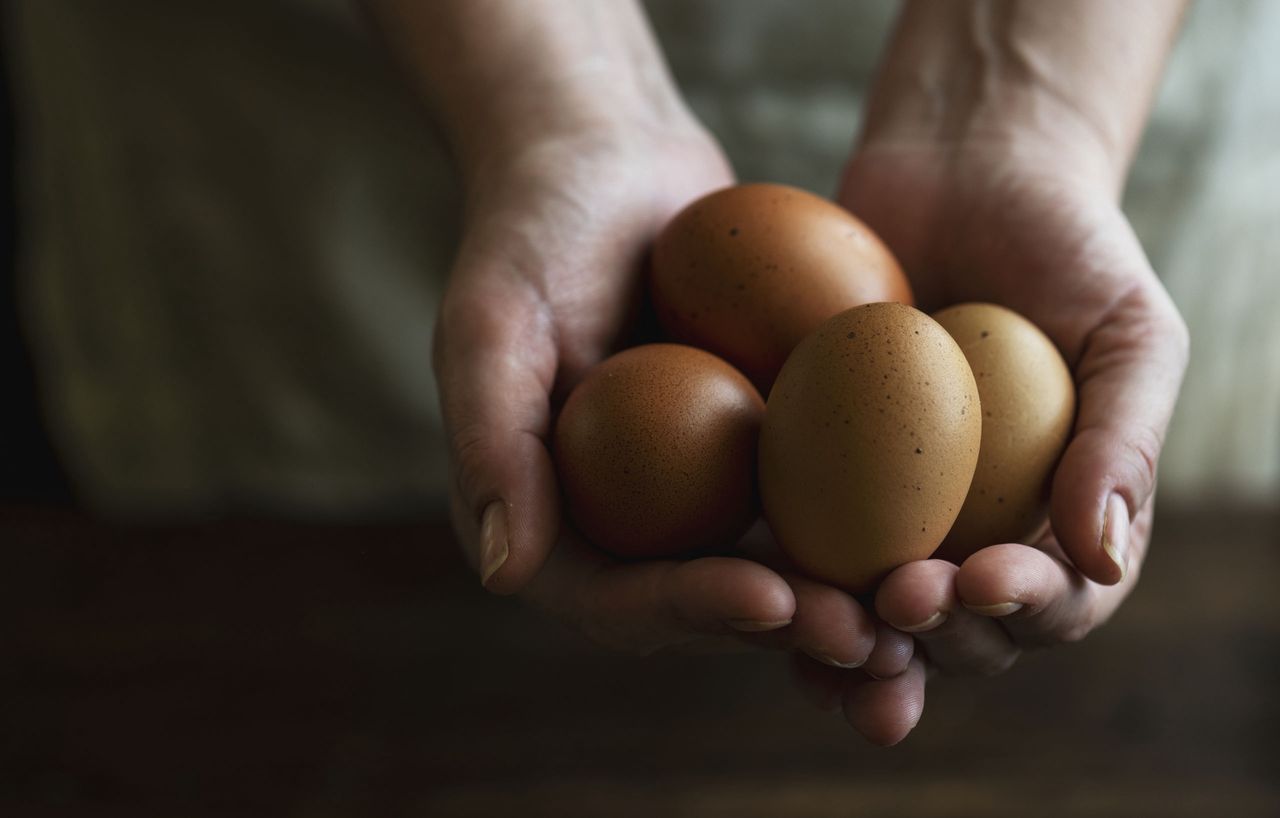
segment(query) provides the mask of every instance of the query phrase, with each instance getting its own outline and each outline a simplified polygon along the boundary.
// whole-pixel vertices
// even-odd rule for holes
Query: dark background
[[[1280,816],[1280,672],[1279,519],[1242,512],[1217,516],[1162,511],[1143,580],[1115,620],[1080,644],[1029,655],[998,679],[933,679],[921,725],[901,746],[887,750],[869,747],[835,715],[813,711],[790,686],[782,657],[770,655],[621,657],[603,654],[513,600],[489,597],[459,559],[443,521],[391,526],[324,526],[244,521],[177,526],[121,527],[59,512],[8,511],[0,516],[7,539],[0,592],[6,645],[0,665],[0,815],[9,816],[694,816]]]
[[[6,429],[0,462],[0,497],[28,500],[67,500],[69,496],[65,479],[55,457],[38,407],[33,365],[21,329],[18,306],[19,293],[14,268],[17,230],[15,162],[15,140],[8,66],[3,58],[7,43],[6,20],[7,4],[0,1],[0,372],[3,376],[4,389],[0,401],[0,417]]]

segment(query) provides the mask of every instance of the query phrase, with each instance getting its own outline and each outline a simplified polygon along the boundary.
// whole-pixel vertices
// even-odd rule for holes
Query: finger
[[[876,621],[876,643],[869,657],[862,667],[862,671],[869,677],[882,680],[895,677],[905,672],[914,654],[915,642],[913,637],[896,629],[882,621]]]
[[[1136,584],[1140,559],[1135,560],[1124,581],[1113,586],[1103,586],[1088,580],[1071,565],[1054,556],[1054,543],[1051,538],[1040,547],[1006,544],[991,546],[972,555],[961,567],[956,580],[957,591],[962,603],[974,613],[998,618],[1015,642],[1025,648],[1077,641],[1107,621]],[[1139,558],[1148,541],[1152,516],[1152,503],[1148,502],[1129,531]]]
[[[1187,361],[1188,344],[1186,328],[1170,300],[1148,269],[1142,284],[1129,291],[1110,307],[1102,324],[1088,336],[1075,372],[1078,388],[1079,409],[1073,437],[1055,473],[1051,503],[1052,526],[1066,554],[1086,577],[1110,585],[1123,580],[1130,557],[1129,525],[1154,491],[1157,462]],[[1140,249],[1134,249],[1140,263],[1145,266]]]
[[[841,590],[800,576],[788,574],[785,578],[794,593],[795,608],[791,623],[785,628],[747,638],[755,644],[771,648],[799,650],[816,660],[832,667],[847,669],[859,667],[865,663],[875,646],[876,632],[874,621],[852,596]]]
[[[617,650],[645,654],[713,636],[756,633],[787,627],[795,611],[795,599],[787,582],[775,572],[748,560],[723,557],[707,557],[686,562],[660,561],[637,563],[614,563],[579,541],[563,541],[524,592],[527,599],[572,623],[598,643]]]
[[[902,741],[917,724],[923,712],[926,675],[923,659],[914,658],[904,673],[890,679],[880,680],[865,678],[852,680],[846,688],[843,699],[843,710],[846,719],[852,727],[874,744],[882,746],[891,746]]]
[[[925,560],[906,564],[893,572],[882,582],[876,597],[877,613],[896,628],[913,634],[932,663],[946,673],[993,675],[1008,669],[1017,659],[1020,651],[1003,629],[988,617],[976,615],[960,604],[955,585],[958,567],[944,560]]]
[[[1028,647],[1033,647],[1080,639],[1092,628],[1095,612],[1097,586],[1069,565],[1033,547],[1016,544],[1001,544],[986,548],[970,556],[960,569],[956,582],[957,592],[963,604],[976,615],[998,618],[1017,642]]]
[[[789,660],[793,678],[805,699],[823,712],[835,712],[841,708],[843,693],[847,680],[848,673],[815,660],[801,653],[790,653]]]
[[[497,593],[515,593],[537,572],[555,542],[559,525],[557,491],[553,464],[545,443],[549,427],[549,396],[556,374],[555,346],[534,297],[498,276],[463,265],[458,271],[441,311],[437,327],[434,359],[453,477],[455,526],[462,544],[486,588]]]

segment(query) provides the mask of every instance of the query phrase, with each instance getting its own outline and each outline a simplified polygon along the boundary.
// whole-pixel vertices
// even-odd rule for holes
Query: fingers
[[[897,676],[905,671],[914,654],[915,642],[912,636],[896,629],[882,621],[876,621],[876,642],[871,654],[861,669],[871,678],[883,680]]]
[[[1051,502],[1052,526],[1066,554],[1087,578],[1111,585],[1123,580],[1131,558],[1130,521],[1147,502],[1154,489],[1157,462],[1187,361],[1188,349],[1187,330],[1168,297],[1151,275],[1111,306],[1102,322],[1088,337],[1076,369],[1079,405],[1075,432],[1055,474]]]
[[[791,623],[785,628],[744,639],[763,647],[797,650],[828,666],[847,669],[860,667],[867,661],[876,645],[876,627],[870,616],[852,596],[842,590],[788,573],[785,578],[794,593],[795,607]]]
[[[1087,579],[1072,566],[1038,548],[1016,544],[1003,544],[986,548],[972,555],[959,569],[955,583],[956,591],[963,605],[975,614],[998,620],[1016,643],[1024,647],[1035,647],[1079,640],[1108,620],[1137,582],[1136,566],[1120,584],[1104,587]],[[1128,533],[1135,543],[1145,543],[1150,529],[1152,505],[1147,503]]]
[[[844,689],[852,674],[848,671],[843,671],[812,659],[800,653],[789,653],[789,660],[793,678],[805,699],[822,712],[835,712],[841,709]]]
[[[1032,647],[1081,639],[1094,625],[1095,586],[1069,565],[1035,548],[1014,544],[990,546],[971,556],[960,569],[956,582],[957,592],[964,605],[978,615],[999,619],[1019,643]]]
[[[550,415],[549,396],[557,367],[554,345],[535,298],[491,273],[464,265],[459,268],[438,320],[434,359],[453,476],[454,522],[464,548],[488,590],[500,593],[516,592],[534,575],[551,549],[558,533],[558,498],[553,463],[545,445]]]
[[[897,629],[913,634],[932,663],[946,673],[993,675],[1009,669],[1021,652],[1005,631],[988,617],[975,614],[962,605],[956,591],[957,566],[942,560],[926,560],[907,564],[897,569],[882,582],[876,597],[877,613]]]
[[[798,654],[792,654],[792,673],[804,697],[817,708],[826,712],[842,710],[849,724],[871,742],[881,746],[891,746],[903,740],[918,723],[923,711],[926,676],[924,662],[919,659],[912,660],[901,673],[890,679],[876,680],[859,671],[846,671],[830,667]]]
[[[902,741],[917,724],[923,712],[926,676],[924,661],[918,657],[911,660],[905,672],[891,679],[877,680],[856,674],[844,691],[842,707],[846,719],[852,727],[873,743],[882,746],[891,746]]]
[[[797,603],[788,583],[772,570],[748,560],[723,557],[707,557],[686,562],[662,561],[615,564],[579,541],[563,541],[526,589],[525,597],[579,629],[595,641],[607,647],[631,653],[646,654],[716,636],[764,632],[787,627],[793,617]]]

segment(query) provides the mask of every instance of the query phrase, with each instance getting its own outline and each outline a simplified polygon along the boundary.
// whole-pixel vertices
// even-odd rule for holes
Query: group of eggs
[[[682,210],[658,236],[651,257],[650,293],[663,330],[679,343],[654,343],[627,349],[596,365],[568,396],[554,429],[554,455],[570,514],[577,529],[599,548],[627,558],[662,557],[731,547],[762,512],[778,544],[797,566],[814,578],[856,593],[869,590],[889,571],[906,562],[936,556],[959,562],[985,545],[1026,540],[1045,524],[1049,480],[1070,434],[1076,398],[1069,370],[1053,343],[1027,319],[999,305],[970,303],[948,307],[930,316],[915,309],[908,281],[891,253],[865,225],[836,204],[789,186],[751,183],[713,192]]]

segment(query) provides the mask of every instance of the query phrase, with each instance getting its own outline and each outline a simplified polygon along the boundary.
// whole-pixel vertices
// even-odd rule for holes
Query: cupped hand
[[[547,446],[555,406],[588,369],[620,345],[638,308],[644,255],[657,233],[675,212],[694,198],[732,182],[732,173],[715,143],[697,126],[654,128],[632,122],[585,129],[578,123],[565,133],[534,139],[512,154],[489,158],[467,172],[466,229],[438,320],[434,360],[451,455],[451,505],[459,540],[486,588],[500,594],[517,593],[601,643],[628,652],[647,653],[663,649],[709,650],[748,645],[803,652],[836,672],[866,663],[897,679],[877,693],[872,679],[849,710],[853,723],[878,742],[899,741],[917,717],[924,677],[906,672],[911,656],[911,639],[879,624],[849,595],[744,558],[708,557],[687,561],[616,562],[579,539],[561,522],[555,469]]]
[[[1066,149],[1009,144],[966,146],[904,143],[865,146],[848,165],[840,199],[884,238],[907,270],[921,308],[930,311],[957,302],[982,301],[1006,305],[1035,322],[1056,344],[1071,368],[1077,388],[1078,412],[1071,438],[1053,477],[1050,510],[1051,528],[1030,543],[993,543],[958,566],[936,559],[911,563],[890,574],[877,592],[876,609],[885,620],[916,636],[929,660],[945,672],[994,673],[1010,666],[1024,648],[1078,640],[1108,619],[1135,585],[1149,542],[1157,462],[1187,361],[1188,337],[1185,325],[1156,276],[1117,201],[1118,176],[1100,159]]]

